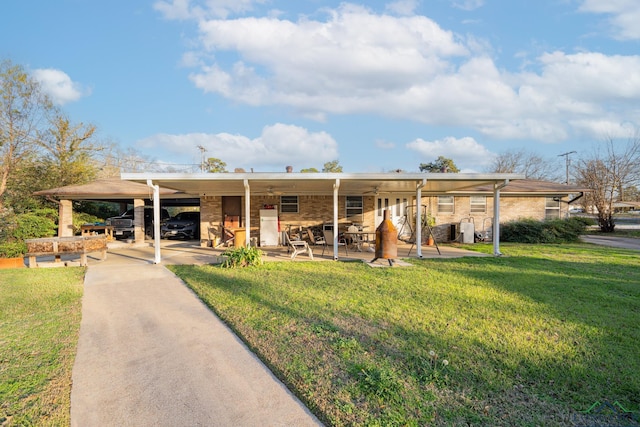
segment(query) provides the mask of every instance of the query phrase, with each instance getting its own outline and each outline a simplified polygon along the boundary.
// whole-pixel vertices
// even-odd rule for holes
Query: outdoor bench
[[[101,252],[101,259],[106,259],[107,245],[107,240],[104,234],[95,236],[52,237],[48,238],[26,239],[27,251],[25,257],[28,257],[30,268],[38,266],[36,257],[41,256],[55,256],[55,261],[60,262],[62,255],[80,255],[80,266],[87,266],[87,254],[93,252]]]

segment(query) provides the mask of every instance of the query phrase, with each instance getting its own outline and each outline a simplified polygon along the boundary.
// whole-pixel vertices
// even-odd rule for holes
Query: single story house
[[[224,236],[223,227],[243,231],[244,243],[259,242],[261,211],[275,209],[281,229],[314,226],[340,230],[354,223],[373,231],[382,222],[384,210],[388,211],[401,237],[422,243],[428,230],[424,225],[424,217],[435,218],[435,225],[432,229],[437,241],[450,241],[459,237],[462,229],[469,231],[468,223],[474,224],[471,229],[494,241],[494,254],[499,255],[499,223],[524,217],[540,219],[567,216],[569,205],[581,196],[586,189],[551,182],[526,180],[519,174],[407,173],[247,173],[124,173],[119,180],[107,180],[81,186],[70,186],[35,193],[60,199],[60,235],[69,235],[71,200],[104,200],[126,202],[143,211],[145,204],[153,204],[159,219],[160,206],[199,206],[201,222],[200,244],[208,247]],[[135,241],[144,241],[143,221],[139,221]],[[338,258],[337,233],[333,233],[333,255]],[[160,244],[156,241],[156,262],[160,262]],[[155,221],[156,235],[159,240],[159,221]],[[417,256],[422,257],[421,246],[417,244]]]

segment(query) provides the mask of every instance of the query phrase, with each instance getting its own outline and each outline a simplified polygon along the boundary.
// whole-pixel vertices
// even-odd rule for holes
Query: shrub
[[[33,212],[21,214],[16,216],[16,227],[12,234],[12,237],[18,240],[22,240],[32,238],[49,237],[55,235],[57,230],[56,222],[49,215],[51,210],[42,209]]]
[[[73,229],[74,235],[80,234],[82,225],[87,224],[92,224],[99,223],[103,222],[103,219],[88,213],[81,212],[75,213],[74,211],[73,218]]]
[[[541,221],[532,219],[523,219],[502,224],[500,230],[500,239],[505,242],[528,243],[560,243],[575,242],[579,240],[580,235],[584,233],[590,222],[587,218],[573,217],[568,219],[558,219]]]
[[[262,258],[262,251],[255,247],[240,247],[236,248],[229,248],[222,254],[225,258],[222,264],[222,267],[229,268],[243,267],[256,265],[260,265],[263,263]]]
[[[39,209],[29,213],[16,214],[10,209],[6,209],[0,213],[0,258],[7,258],[19,257],[25,254],[27,249],[23,240],[33,238],[48,237],[56,234],[56,224],[57,212],[52,209]]]
[[[27,251],[27,245],[23,242],[5,242],[0,244],[0,258],[15,258],[24,256]]]

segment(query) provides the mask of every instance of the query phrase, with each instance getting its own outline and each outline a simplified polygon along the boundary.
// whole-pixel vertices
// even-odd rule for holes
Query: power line
[[[205,147],[201,145],[198,145],[197,147],[201,152],[201,163],[200,168],[201,166],[201,172],[204,173],[205,171],[205,152],[207,151]]]

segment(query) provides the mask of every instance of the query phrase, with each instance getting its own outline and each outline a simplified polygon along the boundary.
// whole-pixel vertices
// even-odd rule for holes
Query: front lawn
[[[638,410],[640,395],[640,271],[637,252],[581,245],[501,245],[505,257],[412,260],[412,268],[371,268],[355,262],[283,262],[242,269],[224,269],[214,266],[170,266],[222,319],[226,321],[293,391],[328,425],[417,425],[570,426],[576,421],[591,422],[592,415],[579,414],[597,401],[617,402],[628,410]]]
[[[22,425],[47,426],[62,426],[70,424],[71,371],[75,357],[80,324],[82,287],[85,268],[58,268],[54,269],[16,269],[0,270],[0,426]]]

